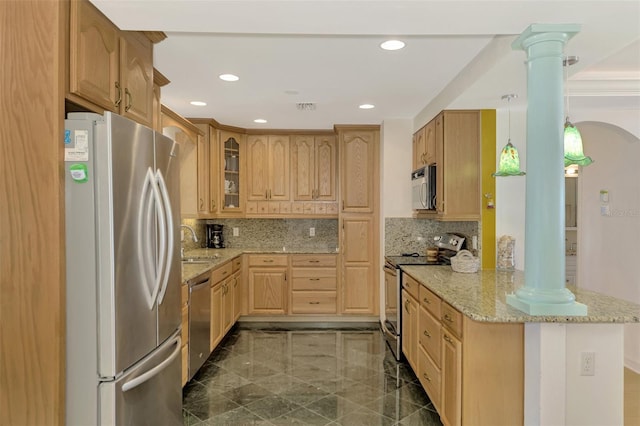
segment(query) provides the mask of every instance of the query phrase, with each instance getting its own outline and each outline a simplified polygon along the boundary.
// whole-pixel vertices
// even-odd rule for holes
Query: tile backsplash
[[[206,223],[224,225],[224,240],[226,248],[239,248],[273,250],[303,250],[335,252],[338,246],[338,219],[251,219],[219,219],[209,220],[183,219],[181,223],[193,227],[198,237],[198,243],[192,242],[189,231],[185,229],[183,245],[186,250],[203,247],[206,243]],[[233,227],[238,228],[239,236],[233,236]],[[315,228],[315,236],[310,236],[310,228]]]
[[[443,222],[427,219],[401,218],[385,218],[385,255],[396,255],[415,252],[424,254],[427,247],[434,247],[433,237],[444,233],[451,232],[462,234],[471,239],[472,236],[479,236],[480,231],[478,222]]]

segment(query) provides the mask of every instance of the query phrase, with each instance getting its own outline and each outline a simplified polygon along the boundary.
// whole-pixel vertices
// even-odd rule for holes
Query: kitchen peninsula
[[[578,409],[572,403],[582,407],[588,401],[602,397],[601,392],[610,392],[605,381],[622,369],[620,364],[622,323],[640,323],[640,305],[576,288],[570,288],[578,302],[588,305],[588,316],[530,316],[506,304],[506,296],[524,285],[524,272],[487,270],[472,274],[456,273],[448,266],[423,266],[407,265],[400,267],[405,275],[403,289],[403,352],[446,425],[467,424],[471,418],[475,424],[523,424],[526,417],[525,377],[534,373],[525,357],[526,340],[525,328],[542,323],[552,323],[560,330],[557,352],[568,361],[587,352],[597,354],[600,379],[576,370],[572,361],[570,366],[558,365],[557,375],[567,382],[567,389],[581,389],[573,394],[559,395],[567,400],[567,415],[574,415]],[[592,344],[581,341],[581,335],[602,336],[605,343]],[[621,410],[613,396],[611,410]],[[611,346],[609,353],[598,345]]]

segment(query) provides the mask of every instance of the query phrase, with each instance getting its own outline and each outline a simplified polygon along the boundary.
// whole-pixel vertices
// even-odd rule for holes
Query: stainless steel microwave
[[[436,164],[426,165],[412,172],[411,176],[412,184],[412,208],[415,210],[436,210]]]

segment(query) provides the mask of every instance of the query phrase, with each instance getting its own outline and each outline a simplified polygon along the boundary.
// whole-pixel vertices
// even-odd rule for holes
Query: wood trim
[[[162,41],[167,38],[167,36],[164,32],[160,31],[142,31],[141,33],[145,35],[153,44],[156,44]]]
[[[0,49],[3,53],[4,65],[0,80],[3,91],[12,95],[0,98],[2,122],[12,124],[0,127],[0,143],[2,147],[0,158],[0,237],[2,242],[0,257],[0,292],[1,296],[0,325],[0,424],[28,424],[49,425],[64,424],[65,347],[65,259],[63,146],[61,139],[64,132],[65,59],[68,1],[0,2]]]
[[[286,136],[293,135],[306,135],[317,136],[336,135],[335,131],[331,130],[315,129],[308,130],[302,129],[248,129],[219,123],[218,121],[213,118],[191,117],[186,118],[192,123],[197,124],[209,124],[217,129],[249,135],[282,135]]]
[[[174,126],[182,129],[185,133],[189,134],[189,133],[197,135],[204,136],[204,131],[199,128],[194,124],[187,119],[172,110],[163,104],[161,107],[161,112],[163,115],[163,127]],[[198,142],[195,137],[194,139],[194,143]]]
[[[154,84],[159,86],[162,87],[170,83],[170,80],[154,67],[153,70],[153,78]]]
[[[334,131],[337,133],[341,131],[364,130],[363,131],[371,130],[376,131],[380,131],[380,125],[376,125],[372,124],[368,125],[362,124],[364,125],[344,124],[335,124],[334,127]]]

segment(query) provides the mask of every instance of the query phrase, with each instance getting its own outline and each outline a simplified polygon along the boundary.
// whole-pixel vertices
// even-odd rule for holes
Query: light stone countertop
[[[187,250],[184,255],[185,258],[201,260],[206,260],[208,263],[196,263],[190,264],[182,261],[182,282],[188,284],[194,281],[215,267],[223,264],[242,254],[336,254],[335,250],[331,252],[325,250],[317,249],[302,248],[298,249],[294,248],[288,248],[284,251],[275,249],[266,249],[262,248],[256,249],[249,248],[241,249],[232,248],[228,249],[211,249],[203,248],[201,249]]]
[[[515,323],[538,322],[586,323],[640,323],[640,305],[627,301],[573,287],[567,287],[576,297],[576,301],[587,305],[587,316],[532,316],[506,304],[506,295],[514,292],[514,290],[524,285],[524,271],[498,271],[488,270],[470,274],[453,272],[450,266],[401,265],[402,271],[408,274],[463,314],[476,321],[485,322]]]

